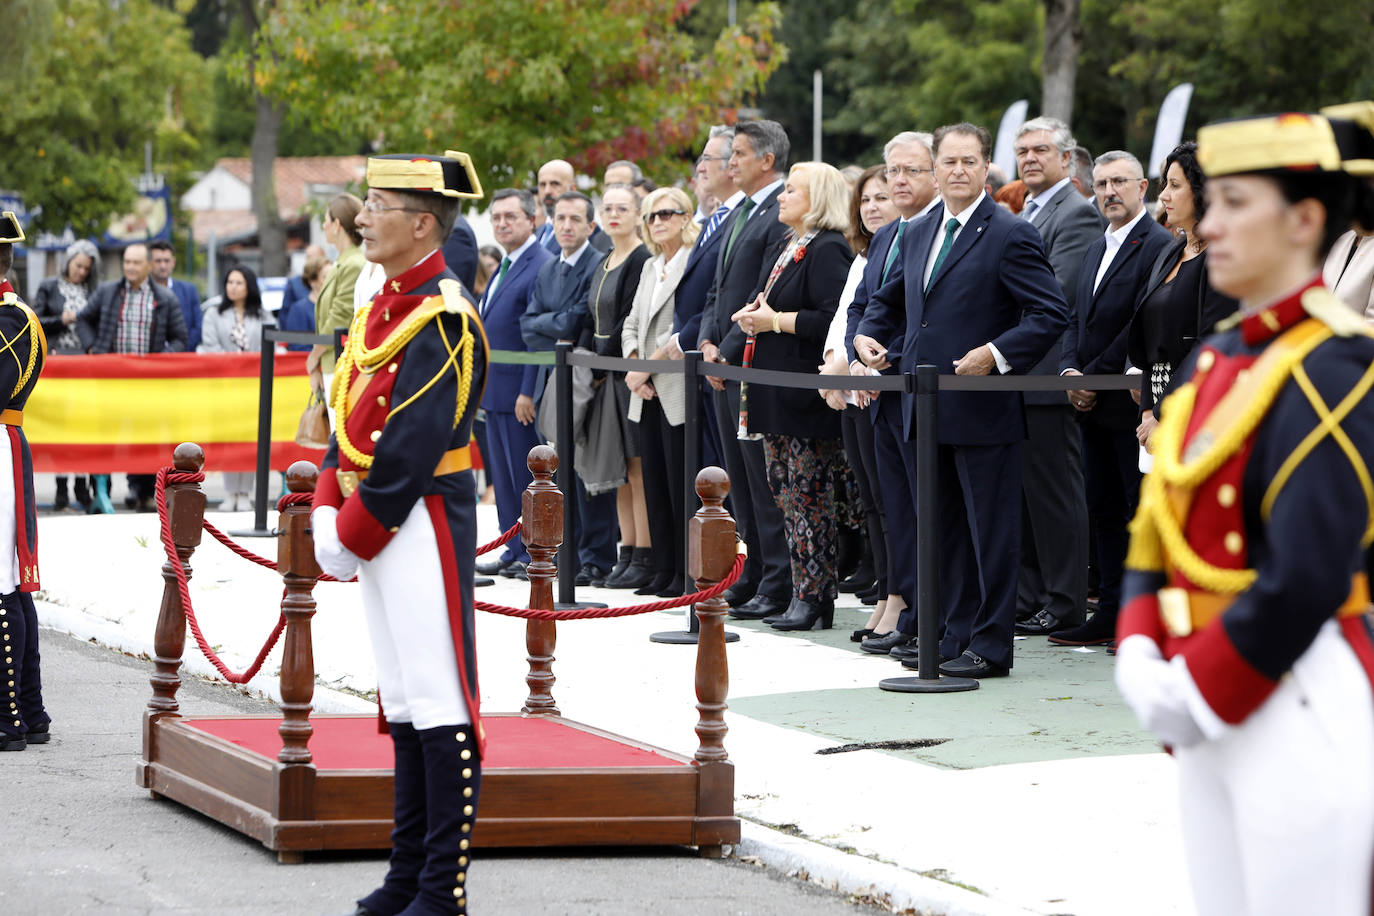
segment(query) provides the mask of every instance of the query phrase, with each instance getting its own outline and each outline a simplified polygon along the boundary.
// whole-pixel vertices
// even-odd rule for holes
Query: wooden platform
[[[154,640],[152,691],[142,722],[143,754],[135,775],[138,786],[194,809],[266,845],[284,862],[300,862],[307,851],[390,848],[393,801],[391,738],[378,733],[376,716],[311,716],[315,675],[310,623],[316,608],[312,590],[319,575],[309,531],[309,498],[318,472],[307,462],[296,462],[286,475],[293,496],[280,507],[277,566],[285,584],[280,717],[182,717],[177,697],[188,622],[178,578],[202,539],[205,497],[198,484],[204,453],[185,443],[173,454],[177,473],[166,486],[168,535],[176,556],[163,565],[164,593]],[[698,749],[690,758],[562,718],[552,695],[556,621],[528,618],[525,639],[530,694],[519,713],[483,713],[487,741],[473,843],[490,848],[586,845],[689,845],[712,857],[740,839],[740,824],[733,811],[734,771],[723,746],[728,675],[724,629],[726,603],[718,597],[695,605],[700,626],[695,677]],[[522,537],[531,556],[529,608],[552,612],[555,552],[562,536],[562,497],[552,480],[558,456],[541,445],[529,454],[533,480],[524,495]],[[736,562],[735,524],[721,505],[730,486],[723,470],[708,467],[697,477],[702,506],[691,521],[690,572],[700,590],[722,582]]]
[[[473,842],[476,847],[531,847],[584,845],[688,845],[709,848],[739,842],[739,820],[702,813],[732,809],[733,772],[730,764],[702,767],[689,758],[557,716],[486,715],[489,750]],[[204,719],[145,716],[145,738],[152,746],[138,772],[139,785],[224,823],[279,852],[390,848],[392,798],[391,744],[371,716],[313,716],[313,765],[290,765],[277,762],[279,716]]]

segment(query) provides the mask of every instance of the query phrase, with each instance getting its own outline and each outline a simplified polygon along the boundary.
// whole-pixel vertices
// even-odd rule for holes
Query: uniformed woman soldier
[[[1322,115],[1290,114],[1217,123],[1200,130],[1198,158],[1207,175],[1207,213],[1199,228],[1208,245],[1211,284],[1241,302],[1241,310],[1181,368],[1185,382],[1165,402],[1132,536],[1117,659],[1117,685],[1144,726],[1172,748],[1178,762],[1185,846],[1199,913],[1368,916],[1374,848],[1374,667],[1366,557],[1374,535],[1374,396],[1374,341],[1357,316],[1322,286],[1320,267],[1334,240],[1354,223],[1374,230],[1374,102],[1328,108]]]
[[[381,886],[358,901],[355,916],[467,913],[465,884],[479,792],[484,735],[479,708],[472,598],[476,529],[476,495],[469,452],[472,420],[481,399],[488,347],[471,296],[446,266],[440,249],[452,226],[460,198],[482,197],[479,183],[466,154],[450,152],[443,156],[382,156],[368,159],[366,202],[355,220],[367,259],[383,267],[386,278],[382,291],[356,313],[334,375],[332,400],[338,419],[319,479],[312,516],[316,555],[322,570],[344,580],[357,573],[376,662],[382,711],[394,746],[395,807],[390,868]]]

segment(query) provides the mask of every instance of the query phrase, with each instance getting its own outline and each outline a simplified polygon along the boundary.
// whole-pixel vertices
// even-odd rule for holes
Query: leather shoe
[[[1066,629],[1073,626],[1047,608],[1042,608],[1027,621],[1014,624],[1015,634],[1033,636],[1047,635]]]
[[[833,627],[834,601],[810,602],[794,597],[782,619],[771,624],[773,629],[781,631],[795,631],[810,630],[814,628],[829,629]]]
[[[901,665],[906,668],[913,670],[919,671],[920,666],[918,657],[915,656],[901,659]],[[948,657],[941,655],[938,660],[938,664],[941,665],[954,660]]]
[[[883,634],[878,634],[862,641],[860,647],[866,653],[878,655],[889,654],[894,647],[902,644],[912,639],[912,635],[895,629]]]
[[[577,574],[575,581],[575,585],[598,587],[603,586],[608,574],[608,571],[589,563],[583,565]]]
[[[498,559],[497,560],[478,563],[475,566],[476,573],[486,576],[492,576],[502,572],[509,566],[516,561],[513,559]]]
[[[513,560],[499,570],[499,575],[508,578],[512,578],[527,579],[526,565],[523,561]]]
[[[738,584],[727,589],[721,596],[731,607],[738,607],[748,602],[755,596],[757,589],[753,586],[746,586],[742,587]]]
[[[45,724],[29,729],[26,736],[27,743],[32,745],[49,743],[51,737],[49,724]]]
[[[17,751],[24,751],[28,743],[24,735],[16,735],[0,734],[0,752]]]
[[[1115,626],[1116,622],[1114,614],[1107,615],[1099,611],[1086,623],[1080,626],[1062,630],[1050,636],[1049,643],[1065,646],[1091,646],[1111,644],[1115,638]]]
[[[889,655],[894,658],[900,660],[917,657],[918,653],[918,638],[914,636],[904,642],[895,646],[890,650]]]
[[[970,650],[966,650],[960,657],[941,663],[939,667],[939,673],[955,677],[987,678],[992,677],[1003,677],[1009,675],[1009,669],[993,664]]]
[[[852,631],[850,638],[850,642],[861,642],[874,634],[874,630],[870,628],[863,628]]]
[[[736,619],[747,620],[761,620],[772,615],[785,613],[789,605],[789,601],[770,598],[764,595],[757,595],[741,606],[729,610],[729,616]]]
[[[495,579],[490,577],[478,576],[474,578],[473,584],[474,588],[491,586],[495,584]]]

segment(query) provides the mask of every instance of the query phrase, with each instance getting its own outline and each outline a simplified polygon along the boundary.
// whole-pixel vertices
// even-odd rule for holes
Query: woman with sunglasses
[[[654,579],[635,593],[666,597],[680,596],[686,587],[683,540],[685,512],[681,483],[684,446],[685,392],[682,374],[677,372],[657,373],[627,371],[623,382],[631,393],[628,418],[639,425],[641,463],[649,527],[653,548]],[[671,186],[649,192],[641,206],[648,249],[654,256],[641,269],[633,306],[621,331],[621,346],[626,358],[663,359],[672,333],[676,289],[701,228],[692,217],[694,207],[686,192]]]
[[[1207,212],[1197,228],[1207,244],[1210,278],[1217,290],[1240,301],[1241,311],[1179,367],[1154,438],[1154,470],[1145,478],[1131,542],[1118,635],[1116,683],[1143,725],[1171,749],[1177,762],[1185,850],[1200,916],[1319,913],[1329,916],[1368,916],[1374,852],[1374,654],[1369,613],[1368,550],[1374,537],[1374,492],[1369,463],[1374,447],[1374,340],[1361,318],[1323,286],[1320,268],[1335,239],[1353,224],[1374,229],[1374,102],[1331,108],[1323,115],[1288,114],[1212,124],[1198,132],[1198,161],[1207,175]]]
[[[765,264],[770,266],[753,301],[732,315],[735,325],[720,348],[731,363],[758,368],[811,373],[823,362],[823,344],[846,282],[854,254],[845,235],[849,227],[849,188],[842,175],[833,167],[816,161],[793,164],[779,199],[778,219],[790,230]],[[838,522],[834,482],[844,460],[839,416],[810,390],[742,384],[739,436],[762,436],[770,490],[784,516],[793,586],[791,603],[779,620],[764,620],[780,631],[832,627],[837,584]]]

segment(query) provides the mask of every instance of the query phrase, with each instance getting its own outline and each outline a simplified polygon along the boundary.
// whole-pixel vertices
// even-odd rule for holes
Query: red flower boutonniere
[[[798,247],[794,253],[793,258],[794,263],[800,263],[806,254],[806,245]]]

